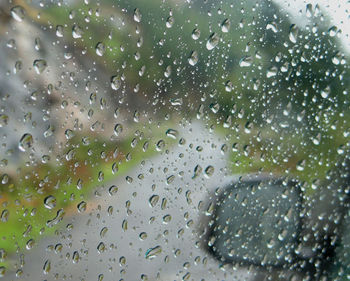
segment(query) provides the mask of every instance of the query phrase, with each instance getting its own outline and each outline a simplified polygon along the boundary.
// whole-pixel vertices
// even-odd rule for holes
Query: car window
[[[265,0],[261,1],[165,0],[3,0],[0,7],[0,280],[260,280],[350,280],[349,198],[350,188],[349,33],[349,3],[345,1],[301,1]]]

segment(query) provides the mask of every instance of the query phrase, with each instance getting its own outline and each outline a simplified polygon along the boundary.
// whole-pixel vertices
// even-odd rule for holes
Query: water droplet
[[[172,219],[171,215],[168,214],[164,216],[163,219],[163,223],[168,224],[171,220]]]
[[[306,5],[306,15],[309,19],[310,18],[313,16],[313,10],[312,3],[311,5],[310,3]]]
[[[327,86],[325,89],[321,90],[321,97],[323,98],[327,98],[331,92],[331,90],[330,86]]]
[[[61,25],[57,25],[56,28],[56,36],[59,37],[63,37],[64,27]]]
[[[214,33],[211,34],[206,44],[206,48],[209,50],[212,50],[218,45],[220,38],[218,34],[214,32]]]
[[[175,179],[175,177],[176,176],[172,175],[168,177],[167,178],[166,180],[167,184],[171,184]]]
[[[198,55],[197,51],[192,51],[188,59],[188,61],[190,65],[195,66],[198,62]]]
[[[47,62],[46,61],[42,59],[38,59],[33,62],[33,66],[37,74],[39,74],[43,73],[47,66]]]
[[[103,56],[106,50],[105,44],[101,42],[97,43],[97,44],[95,48],[96,54],[99,56]]]
[[[47,196],[44,200],[44,205],[47,209],[51,209],[55,208],[56,204],[57,201],[55,197],[51,195]]]
[[[229,32],[231,24],[229,19],[226,19],[222,22],[221,27],[222,32],[226,33]]]
[[[83,33],[83,31],[80,26],[79,26],[75,24],[74,26],[73,24],[72,30],[72,34],[73,38],[77,39],[82,37]]]
[[[103,227],[100,232],[100,236],[101,238],[105,237],[106,233],[107,233],[108,229],[107,227]]]
[[[123,220],[122,225],[122,229],[123,231],[127,231],[128,227],[128,223],[127,220]]]
[[[11,10],[11,14],[14,19],[19,22],[22,22],[24,19],[25,15],[25,11],[23,7],[18,5],[18,6],[13,7]]]
[[[192,36],[191,34],[192,39],[197,40],[200,38],[200,34],[201,34],[199,29],[195,28],[192,32]]]
[[[100,254],[104,252],[105,252],[106,248],[105,244],[102,242],[100,242],[97,247],[98,253]]]
[[[146,251],[145,256],[145,258],[150,260],[156,258],[160,253],[161,255],[162,250],[161,246],[155,246],[157,247],[150,248]]]
[[[152,195],[149,199],[149,204],[152,208],[155,207],[156,203],[157,204],[159,200],[159,195]]]
[[[142,16],[138,8],[135,8],[133,18],[134,16],[134,21],[140,23],[138,22],[142,22],[141,21]]]
[[[145,240],[147,237],[147,233],[145,232],[141,232],[139,235],[140,240]]]
[[[121,86],[121,81],[119,77],[120,76],[114,76],[112,77],[111,78],[111,86],[113,90],[118,90]]]
[[[46,275],[50,272],[51,268],[51,264],[50,260],[46,260],[43,267],[43,273]]]
[[[8,115],[4,114],[0,114],[0,128],[7,126],[9,118]]]
[[[115,195],[118,191],[118,187],[114,185],[113,185],[109,188],[109,192],[110,196],[111,196]]]
[[[57,212],[56,216],[52,220],[48,220],[46,223],[46,224],[48,227],[52,227],[57,224],[63,219],[64,215],[65,214],[63,209],[59,209]]]
[[[202,171],[202,167],[200,165],[196,165],[194,169],[194,175],[192,177],[193,179],[199,176],[200,175]]]
[[[299,171],[303,171],[305,169],[306,161],[304,160],[300,160],[296,165],[296,169]]]
[[[167,78],[169,78],[172,72],[170,64],[168,67],[167,65],[165,72],[164,71],[164,76]]]
[[[74,251],[72,258],[72,262],[75,264],[79,262],[80,258],[80,256],[78,252],[79,251]]]
[[[293,43],[295,44],[297,41],[299,31],[298,27],[294,24],[293,23],[290,27],[289,34],[289,40]]]
[[[156,150],[158,151],[162,151],[164,149],[165,145],[165,144],[164,140],[159,140],[156,144]]]
[[[31,134],[26,133],[26,134],[23,135],[19,142],[18,146],[20,150],[24,152],[31,148],[33,145],[33,138]]]
[[[169,138],[176,139],[178,136],[178,131],[173,129],[168,129],[166,132],[166,136],[171,137]]]
[[[85,212],[87,207],[87,203],[85,201],[81,201],[77,206],[78,212],[83,213],[81,212]]]
[[[329,28],[328,31],[329,35],[332,37],[336,36],[337,32],[338,32],[338,28],[335,26],[333,26]]]
[[[273,66],[269,68],[266,73],[266,77],[269,78],[274,77],[276,76],[278,72],[278,68],[275,66]]]
[[[213,166],[209,165],[210,166],[206,167],[205,171],[204,171],[206,176],[209,177],[211,177],[214,173],[215,170]]]
[[[123,130],[123,126],[120,124],[116,124],[114,128],[114,132],[115,136],[119,136],[122,132]]]
[[[173,26],[174,22],[174,18],[171,16],[169,16],[166,21],[166,26],[167,28],[171,28]]]
[[[252,65],[253,61],[253,57],[251,56],[245,56],[240,60],[239,65],[241,67],[250,67]]]
[[[266,25],[266,29],[269,30],[274,31],[272,32],[276,33],[278,32],[278,28],[276,23],[274,22],[270,22]]]
[[[1,214],[0,218],[2,222],[7,222],[9,218],[10,212],[6,209],[4,209]]]

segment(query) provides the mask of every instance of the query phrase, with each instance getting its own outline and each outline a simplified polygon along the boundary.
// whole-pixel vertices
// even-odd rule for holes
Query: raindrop
[[[251,56],[245,56],[240,60],[239,65],[241,67],[250,67],[252,65],[253,61],[253,57]]]
[[[333,26],[328,29],[328,34],[332,37],[333,37],[337,34],[338,30],[339,29],[335,26]]]
[[[175,177],[176,176],[172,175],[168,177],[167,178],[166,180],[167,184],[170,184],[174,181]]]
[[[97,247],[98,253],[100,254],[104,252],[105,252],[106,248],[105,244],[102,242],[100,242]]]
[[[128,223],[127,220],[123,220],[122,225],[122,229],[123,231],[127,231],[128,227]]]
[[[105,237],[106,233],[107,233],[108,229],[107,227],[103,227],[100,232],[100,236],[101,238]]]
[[[111,78],[111,86],[113,90],[118,90],[121,86],[121,81],[119,77],[120,76],[114,76],[112,77]]]
[[[157,204],[159,200],[159,195],[152,195],[149,199],[149,204],[152,208],[155,207],[156,203]]]
[[[209,177],[210,177],[214,174],[214,170],[215,170],[213,166],[209,165],[210,166],[206,167],[205,171],[204,171],[206,176]]]
[[[120,124],[116,124],[114,128],[114,132],[115,136],[119,136],[122,132],[123,130],[123,126]]]
[[[44,205],[47,209],[51,209],[55,208],[56,204],[57,201],[55,197],[51,195],[47,196],[44,200]]]
[[[73,25],[72,32],[72,34],[73,38],[78,39],[76,38],[81,38],[83,33],[83,31],[80,26],[76,25]]]
[[[59,37],[63,37],[64,27],[61,25],[57,25],[56,28],[56,36]]]
[[[109,195],[111,196],[115,195],[118,191],[118,187],[114,185],[112,185],[109,189]]]
[[[165,145],[165,144],[164,140],[159,140],[156,144],[156,150],[158,151],[162,151],[164,149]]]
[[[275,77],[277,75],[278,69],[276,66],[273,66],[269,68],[266,73],[266,77],[268,78]]]
[[[78,251],[74,251],[72,258],[72,262],[75,264],[79,262],[80,258]]]
[[[169,138],[176,139],[178,136],[178,131],[173,129],[168,129],[166,132],[166,136],[171,137]]]
[[[77,206],[78,212],[80,213],[85,212],[87,207],[87,203],[85,201],[81,201]]]
[[[157,247],[150,248],[146,251],[145,256],[145,258],[150,260],[156,258],[160,253],[161,255],[162,250],[161,246],[155,246]]]
[[[133,17],[135,22],[139,22],[137,23],[141,22],[141,20],[142,16],[138,8],[135,8]]]
[[[95,48],[96,54],[99,56],[103,56],[106,50],[105,44],[101,42],[97,43],[97,44]]]
[[[46,260],[43,267],[43,273],[46,275],[50,272],[51,268],[51,264],[50,260]]]
[[[147,233],[145,232],[141,232],[139,235],[140,240],[145,240],[147,237]]]
[[[206,42],[206,47],[208,50],[212,50],[218,45],[220,38],[218,34],[214,32],[215,33],[212,33],[208,39],[207,44]]]
[[[195,66],[198,62],[198,55],[197,51],[192,51],[188,59],[188,61],[190,65]]]
[[[269,30],[274,31],[272,32],[276,33],[278,32],[278,28],[276,23],[275,22],[271,22],[266,25],[266,29]]]
[[[26,134],[23,135],[19,142],[18,146],[20,150],[24,152],[31,148],[33,145],[33,138],[31,134],[26,133]]]
[[[226,19],[222,22],[221,27],[222,32],[226,33],[229,32],[231,24],[229,19]]]
[[[0,114],[0,128],[7,126],[9,118],[8,115],[2,114]]]
[[[18,6],[13,7],[11,10],[11,14],[14,19],[19,22],[22,22],[23,21],[25,16],[25,12],[24,8],[18,5]]]
[[[33,66],[37,74],[39,74],[43,73],[47,66],[47,62],[46,61],[42,59],[38,59],[33,62]]]
[[[196,28],[192,31],[192,35],[191,36],[193,40],[198,40],[200,38],[200,34],[201,34],[199,29]]]
[[[2,222],[7,222],[10,214],[10,212],[6,209],[2,211],[0,218]]]
[[[297,41],[297,39],[299,31],[298,27],[294,24],[293,23],[290,27],[289,34],[289,40],[293,43],[295,44]]]
[[[167,28],[171,28],[173,26],[174,22],[174,18],[171,16],[169,16],[166,21],[166,26]]]

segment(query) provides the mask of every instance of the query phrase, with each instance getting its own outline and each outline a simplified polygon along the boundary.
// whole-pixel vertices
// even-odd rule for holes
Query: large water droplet
[[[192,51],[188,59],[188,61],[190,65],[195,66],[198,62],[198,55],[197,51]]]
[[[24,8],[18,5],[18,6],[13,7],[11,10],[11,14],[14,19],[19,22],[22,22],[25,16],[25,12]]]
[[[162,250],[161,246],[157,246],[152,248],[151,248],[146,251],[145,256],[146,259],[151,259],[149,260],[156,258],[162,251]]]
[[[222,22],[221,27],[222,32],[226,33],[229,32],[231,24],[229,19],[226,19]]]
[[[239,65],[241,67],[248,67],[252,65],[253,61],[253,57],[251,56],[245,56],[240,60]]]
[[[115,76],[111,77],[111,86],[113,90],[117,90],[119,89],[121,85],[121,81],[119,77],[120,76]]]
[[[98,43],[97,44],[95,50],[97,55],[99,56],[103,56],[106,50],[105,44],[101,42],[100,42]]]
[[[218,34],[214,32],[215,33],[212,33],[208,39],[207,44],[206,42],[206,47],[208,50],[212,50],[218,45],[220,38]]]
[[[47,62],[46,61],[42,59],[38,59],[33,62],[33,66],[37,74],[39,74],[43,73],[47,66]]]
[[[141,21],[142,16],[138,8],[135,8],[133,18],[134,16],[134,21],[140,23],[138,22],[142,22]]]
[[[295,44],[297,41],[299,31],[298,27],[294,24],[293,23],[290,27],[289,34],[289,40],[293,43]]]
[[[195,28],[192,32],[192,36],[191,34],[192,39],[197,40],[200,38],[200,34],[201,34],[199,29],[197,28]]]
[[[159,200],[159,195],[152,195],[149,199],[149,203],[152,208],[155,207],[156,203],[157,204]]]
[[[56,205],[57,200],[56,199],[54,196],[50,195],[48,196],[44,199],[44,206],[48,209],[53,209]]]
[[[171,16],[169,16],[166,21],[166,26],[167,28],[171,28],[173,26],[174,22],[174,18]]]
[[[26,134],[23,135],[19,142],[18,146],[20,150],[24,152],[31,148],[33,145],[33,138],[31,134],[26,133]]]
[[[83,34],[83,31],[80,26],[76,25],[73,25],[72,32],[72,34],[73,38],[78,39],[76,38],[81,38]]]

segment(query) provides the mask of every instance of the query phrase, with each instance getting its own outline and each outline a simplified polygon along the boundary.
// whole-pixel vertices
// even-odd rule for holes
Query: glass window
[[[0,7],[0,280],[203,280],[350,280],[350,218],[349,199],[350,187],[349,34],[349,3],[345,1],[216,0],[3,0]]]

